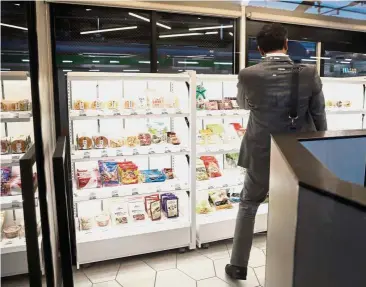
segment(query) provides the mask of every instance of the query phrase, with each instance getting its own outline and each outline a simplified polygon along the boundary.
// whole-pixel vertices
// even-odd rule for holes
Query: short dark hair
[[[269,52],[283,49],[287,38],[288,33],[286,28],[280,24],[276,23],[271,23],[273,24],[265,24],[257,35],[257,43],[259,47],[264,53],[268,53]]]

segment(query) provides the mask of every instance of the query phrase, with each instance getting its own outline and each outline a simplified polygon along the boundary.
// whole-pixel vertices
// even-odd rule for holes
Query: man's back
[[[291,108],[291,91],[293,71],[294,64],[287,55],[272,55],[266,57],[262,62],[254,66],[242,70],[239,75],[238,94],[238,100],[241,107],[251,110],[246,133],[242,145],[239,160],[239,165],[248,168],[254,168],[258,166],[262,168],[269,166],[270,138],[270,133],[281,133],[290,132],[291,122],[289,115]],[[299,86],[297,110],[298,114],[298,118],[296,122],[297,131],[309,131],[326,130],[326,122],[324,110],[324,100],[320,78],[317,74],[315,66],[307,65],[300,65],[301,69],[299,75]]]

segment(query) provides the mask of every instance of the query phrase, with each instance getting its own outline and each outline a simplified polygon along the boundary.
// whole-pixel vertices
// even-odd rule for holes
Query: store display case
[[[328,126],[328,130],[337,130],[360,129],[365,128],[364,120],[366,112],[365,93],[366,77],[342,78],[330,78],[326,77],[322,78],[324,98],[325,97]]]
[[[28,266],[33,265],[36,272],[40,272],[42,264],[40,253],[42,238],[40,234],[41,227],[36,175],[35,158],[31,102],[30,80],[27,72],[1,72],[1,135],[1,195],[0,199],[1,209],[1,276],[4,277],[21,274],[28,273]],[[32,258],[30,264],[27,258]]]
[[[78,265],[98,261],[175,248],[195,247],[194,215],[195,193],[195,182],[194,169],[189,168],[195,161],[192,140],[195,136],[195,108],[195,72],[176,75],[104,73],[86,72],[88,73],[71,72],[67,74],[68,88],[69,127],[73,188],[73,197],[76,237],[76,260]]]

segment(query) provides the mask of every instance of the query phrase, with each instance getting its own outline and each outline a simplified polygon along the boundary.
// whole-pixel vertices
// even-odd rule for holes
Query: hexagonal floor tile
[[[196,251],[192,251],[184,254],[177,254],[177,268],[192,278],[196,280],[200,280],[216,276],[212,260],[204,256]]]
[[[109,261],[105,261],[101,262],[93,263],[90,267],[82,268],[82,270],[92,283],[94,284],[102,282],[111,281],[115,279],[119,268],[121,263],[117,260],[111,260]]]
[[[225,265],[229,263],[229,259],[220,259],[214,261],[215,268],[216,272],[216,276],[221,279],[228,283],[230,286],[241,287],[255,287],[260,286],[260,283],[259,283],[255,274],[252,268],[248,267],[248,268],[247,280],[244,281],[240,280],[232,280],[226,275],[225,270]]]
[[[105,282],[94,284],[93,283],[93,287],[121,287],[121,285],[114,280],[112,281]]]
[[[170,286],[179,287],[196,287],[196,281],[189,277],[187,275],[176,269],[170,269],[172,270],[159,271],[157,274],[156,280],[155,287],[172,287]]]
[[[253,246],[250,253],[250,256],[248,264],[251,267],[257,267],[264,266],[266,261],[265,255],[264,254],[262,250],[257,248]]]
[[[261,249],[266,249],[267,234],[265,233],[261,233],[259,234],[255,234],[253,238],[253,246],[258,248]]]
[[[9,277],[1,278],[1,282],[0,286],[7,287],[19,286],[20,287],[28,287],[29,285],[29,280],[28,275],[16,275],[18,276],[13,276]]]
[[[124,287],[154,287],[156,272],[144,262],[140,261],[128,261],[121,264],[116,280],[120,284]]]
[[[261,285],[264,286],[265,286],[265,266],[260,267],[254,268],[254,270]]]
[[[161,252],[147,255],[141,258],[142,262],[143,261],[156,271],[161,271],[176,268],[177,256],[176,252],[174,251],[167,251],[165,252]]]
[[[218,277],[215,277],[211,278],[198,281],[197,282],[197,287],[230,287],[230,285],[224,281],[218,278]]]
[[[91,281],[90,281],[84,273],[80,270],[74,270],[73,274],[74,282],[75,286],[80,287],[91,287],[92,285]]]
[[[220,242],[216,243],[211,243],[207,249],[198,249],[198,252],[207,257],[213,260],[227,258],[229,257],[229,253],[226,245],[225,242]]]

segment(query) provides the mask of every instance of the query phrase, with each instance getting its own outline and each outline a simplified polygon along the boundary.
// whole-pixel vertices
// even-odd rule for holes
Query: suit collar
[[[268,54],[263,60],[263,62],[293,62],[288,55],[282,54]]]

